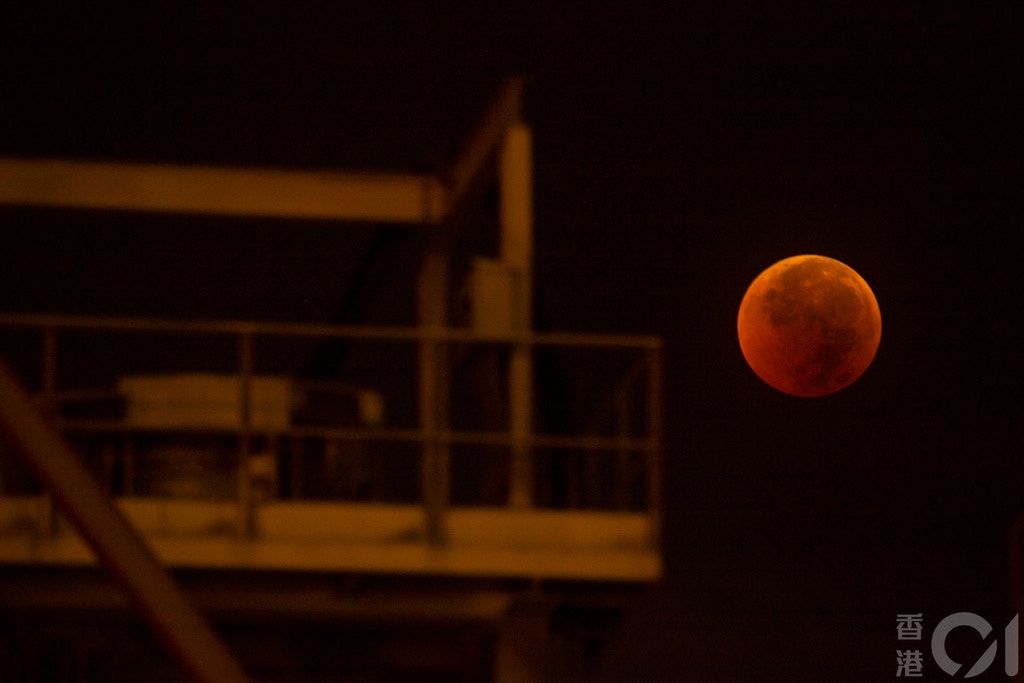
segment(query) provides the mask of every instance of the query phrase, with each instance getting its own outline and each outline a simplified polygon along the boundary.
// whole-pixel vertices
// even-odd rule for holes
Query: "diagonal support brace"
[[[244,683],[249,679],[203,617],[196,611],[135,530],[124,518],[114,503],[82,465],[69,445],[47,424],[5,362],[0,358],[0,429],[78,531],[166,646],[195,681],[202,683]]]

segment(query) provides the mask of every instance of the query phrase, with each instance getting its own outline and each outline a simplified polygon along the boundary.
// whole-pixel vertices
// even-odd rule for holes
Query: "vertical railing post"
[[[253,369],[253,343],[252,334],[248,332],[241,332],[238,339],[239,361],[239,422],[238,445],[238,535],[243,538],[252,538],[255,534],[255,512],[253,496],[252,475],[250,459],[252,447],[252,417],[251,413]]]
[[[616,409],[616,434],[619,444],[616,454],[617,465],[616,470],[616,507],[622,511],[628,509],[630,502],[630,485],[632,478],[632,472],[631,461],[634,455],[627,445],[631,434],[630,406],[631,390],[634,385],[630,382],[622,387],[616,400],[617,404]]]
[[[448,423],[448,371],[446,342],[435,334],[444,328],[446,321],[446,294],[449,258],[446,252],[433,246],[426,253],[419,273],[417,305],[421,336],[419,344],[419,395],[420,423],[424,441],[421,459],[421,476],[427,540],[432,545],[443,545],[447,539],[445,519],[449,496],[449,447],[445,435]]]
[[[663,352],[660,344],[648,350],[648,446],[647,450],[648,490],[647,495],[649,527],[648,540],[652,547],[656,549],[660,546],[662,529],[662,469],[661,465],[663,434]]]
[[[58,409],[56,396],[58,380],[58,368],[57,364],[58,348],[58,328],[52,325],[46,325],[42,330],[41,367],[41,389],[43,405],[42,413],[47,419],[55,417]],[[45,490],[40,494],[38,523],[40,532],[44,535],[55,535],[58,528],[58,519],[50,494]]]

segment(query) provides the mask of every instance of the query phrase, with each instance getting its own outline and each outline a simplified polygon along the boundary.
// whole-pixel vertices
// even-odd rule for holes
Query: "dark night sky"
[[[832,671],[821,680],[877,680],[865,671],[891,673],[896,612],[973,610],[1000,622],[1006,599],[1006,531],[1024,502],[1024,467],[1020,464],[1021,294],[1018,237],[1021,223],[1021,26],[1010,15],[979,4],[895,3],[881,11],[823,2],[799,9],[720,8],[718,3],[638,3],[584,11],[533,0],[499,10],[479,2],[443,11],[421,3],[375,3],[344,12],[332,5],[287,10],[259,1],[226,8],[135,9],[116,15],[80,9],[53,15],[9,9],[0,32],[0,154],[338,168],[435,168],[449,158],[502,79],[517,72],[528,76],[527,115],[535,133],[536,284],[540,306],[555,329],[663,334],[667,343],[667,581],[630,623],[608,666],[616,678],[684,675],[694,667],[684,642],[694,628],[722,635],[728,651],[785,669],[786,655],[751,654],[728,636],[737,623],[751,625],[764,594],[800,595],[791,609],[783,596],[765,609],[796,630],[793,659],[804,653],[809,630],[832,645],[824,650],[856,675]],[[238,222],[138,223],[101,216],[63,227],[51,215],[6,210],[0,241],[0,309],[322,320],[331,317],[362,243],[338,242],[333,226],[303,225],[286,234]],[[832,397],[806,401],[777,394],[748,371],[735,340],[735,312],[747,284],[771,262],[796,253],[825,253],[854,267],[872,285],[884,315],[882,344],[874,365],[856,385]]]

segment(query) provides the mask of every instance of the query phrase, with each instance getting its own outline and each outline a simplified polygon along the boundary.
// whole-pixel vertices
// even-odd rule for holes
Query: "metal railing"
[[[57,386],[62,335],[77,331],[138,334],[199,335],[234,338],[236,351],[235,370],[239,378],[240,421],[236,429],[221,429],[221,433],[235,435],[238,442],[238,500],[241,537],[251,537],[255,532],[254,517],[259,501],[254,498],[250,462],[253,440],[267,435],[337,441],[398,442],[422,447],[422,497],[430,543],[444,544],[445,514],[449,504],[449,459],[424,457],[429,446],[446,452],[452,446],[524,447],[534,454],[541,449],[570,449],[584,452],[591,464],[595,458],[616,458],[619,464],[642,461],[644,488],[642,509],[649,519],[649,542],[656,547],[660,533],[662,422],[662,345],[659,338],[650,336],[544,332],[486,334],[468,329],[233,321],[229,320],[181,321],[152,318],[98,317],[38,314],[0,314],[0,329],[18,329],[39,335],[40,383],[38,399],[54,426],[65,433],[92,434],[128,433],[139,430],[123,420],[59,417],[54,408],[60,398],[69,396]],[[389,342],[431,343],[442,349],[455,344],[505,346],[584,348],[637,352],[637,357],[594,418],[588,433],[570,435],[453,429],[446,423],[420,424],[414,427],[290,425],[285,429],[254,426],[249,399],[257,372],[254,362],[254,346],[261,340],[274,337],[314,341],[337,339]],[[635,406],[629,399],[642,383],[642,406]],[[428,374],[447,384],[449,379],[433,368]],[[635,413],[643,415],[644,425],[630,424]],[[437,361],[435,355],[420,356],[420,363]],[[614,496],[621,502],[626,496],[622,485]],[[438,391],[435,400],[448,401],[446,391]],[[612,434],[600,433],[601,425],[610,423]],[[195,431],[211,433],[218,430],[196,426]]]

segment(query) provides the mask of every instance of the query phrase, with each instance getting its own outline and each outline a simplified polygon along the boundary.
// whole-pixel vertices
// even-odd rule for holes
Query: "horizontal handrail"
[[[384,341],[432,341],[466,343],[525,344],[539,346],[575,346],[612,348],[661,349],[662,339],[652,335],[627,335],[569,332],[483,332],[465,328],[405,326],[342,325],[321,323],[263,322],[239,320],[176,320],[163,318],[21,313],[0,313],[0,327],[76,330],[242,335],[361,339]]]
[[[245,431],[251,435],[320,439],[342,441],[382,441],[415,443],[436,442],[451,445],[522,445],[540,448],[647,451],[654,445],[649,440],[583,435],[530,434],[521,437],[508,432],[459,431],[428,431],[412,428],[373,427],[368,429],[306,426],[280,428],[252,426]],[[118,434],[168,432],[197,433],[230,436],[239,434],[239,428],[196,425],[179,427],[131,425],[116,419],[71,418],[51,420],[51,424],[60,431],[69,433]]]

